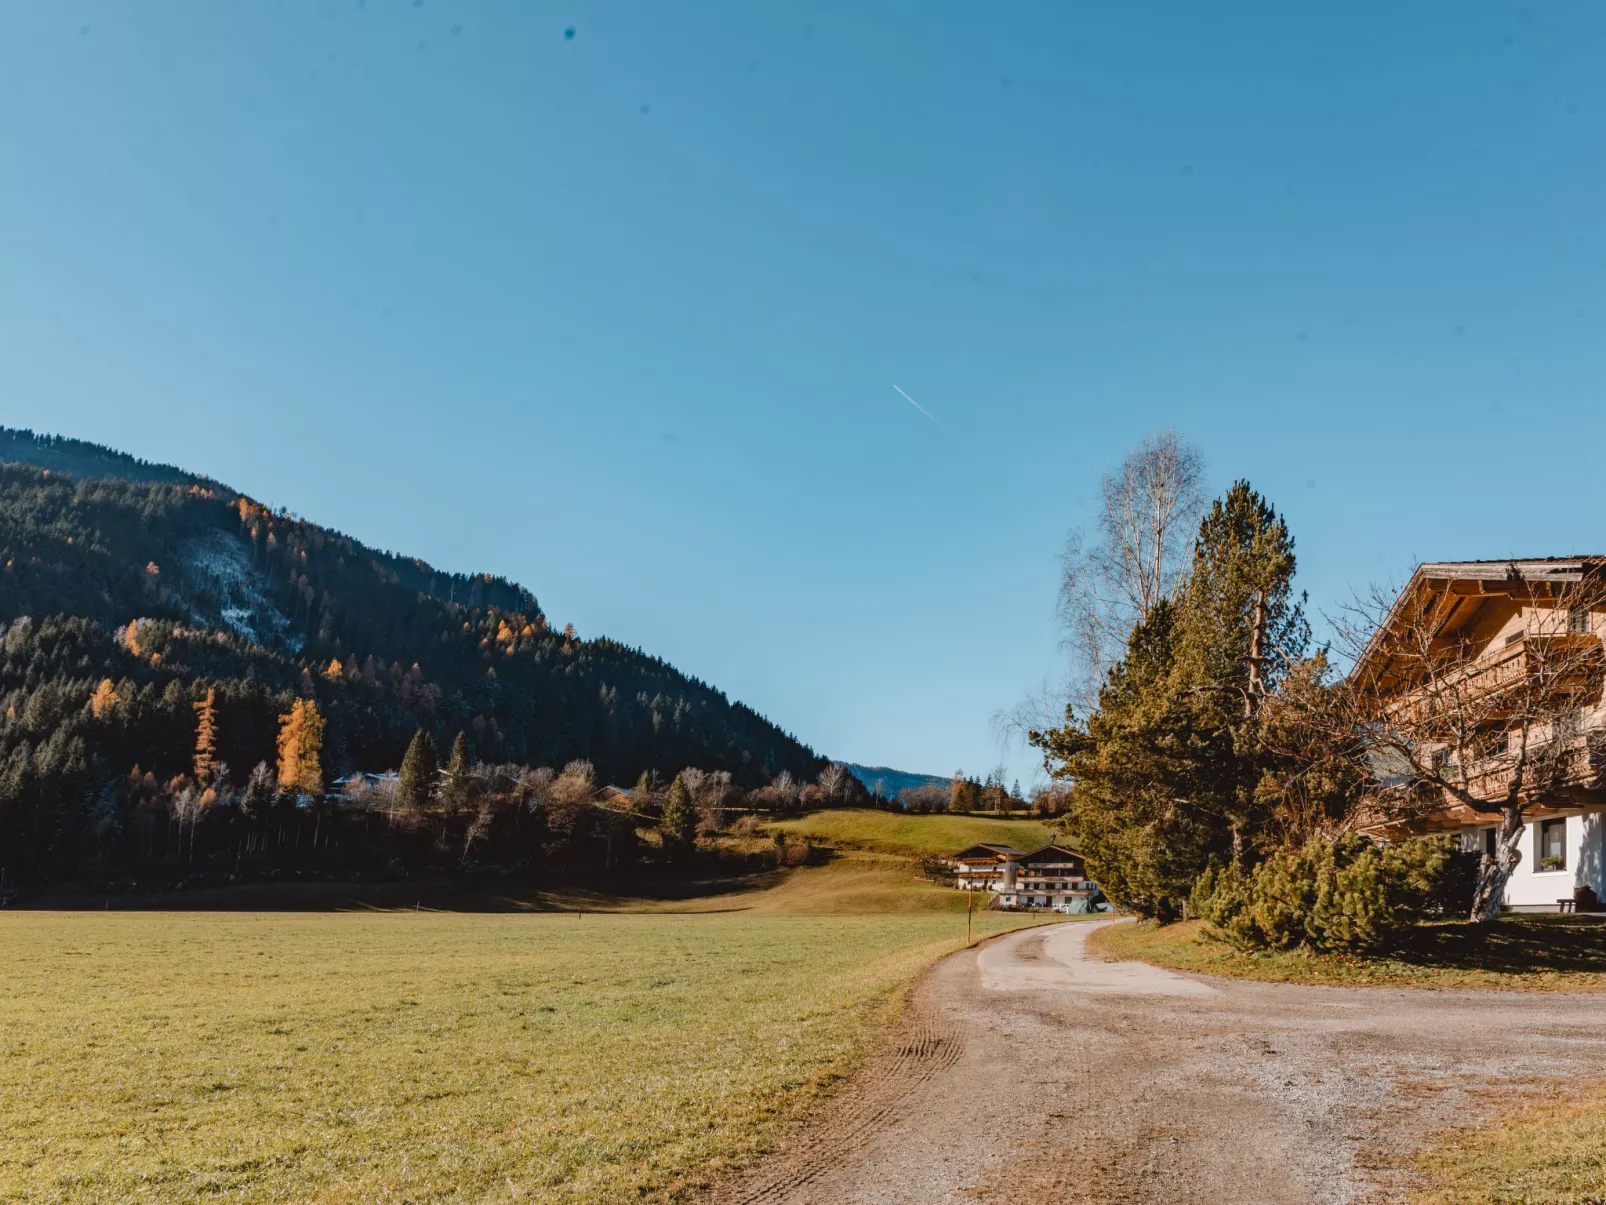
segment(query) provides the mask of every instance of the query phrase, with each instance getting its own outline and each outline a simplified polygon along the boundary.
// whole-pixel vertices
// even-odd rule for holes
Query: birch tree
[[[1198,447],[1169,428],[1147,439],[1126,454],[1120,466],[1101,478],[1099,514],[1091,531],[1079,527],[1068,535],[1061,558],[1060,619],[1075,678],[1083,689],[1096,688],[1109,665],[1123,656],[1130,633],[1160,600],[1174,598],[1186,579],[1191,539],[1205,507],[1204,458]]]

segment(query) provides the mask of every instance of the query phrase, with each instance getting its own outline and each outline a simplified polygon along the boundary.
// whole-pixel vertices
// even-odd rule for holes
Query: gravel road
[[[1021,931],[942,961],[916,986],[902,1033],[892,1048],[765,1161],[711,1195],[716,1205],[929,1205],[951,1201],[1046,1205],[1237,1203],[1241,1205],[1333,1205],[1403,1200],[1405,1161],[1428,1131],[1484,1116],[1489,1088],[1606,1075],[1606,996],[1315,988],[1186,977],[1135,963],[1106,963],[1084,957],[1083,944],[1097,921]]]

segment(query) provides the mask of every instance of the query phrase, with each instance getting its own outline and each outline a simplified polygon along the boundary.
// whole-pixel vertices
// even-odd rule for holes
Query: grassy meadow
[[[1417,1165],[1427,1184],[1411,1195],[1412,1205],[1593,1205],[1606,1200],[1606,1085],[1595,1084],[1581,1088],[1549,1088],[1524,1105],[1504,1108],[1488,1121],[1446,1134]]]
[[[765,826],[767,831],[777,830],[842,849],[853,849],[903,857],[938,856],[953,853],[974,843],[1007,843],[1026,850],[1036,850],[1052,840],[1053,830],[1037,821],[948,814],[914,815],[866,809],[832,809]]]
[[[389,912],[294,913],[10,912],[0,922],[0,1201],[586,1202],[673,1201],[765,1147],[780,1125],[865,1057],[897,1012],[905,986],[934,959],[964,944],[963,897],[909,884],[908,873],[872,860],[800,872],[734,911],[640,915]],[[1030,918],[977,914],[978,936],[1028,923]]]
[[[1418,925],[1399,949],[1375,956],[1316,955],[1303,951],[1242,952],[1207,936],[1203,922],[1193,921],[1160,926],[1144,922],[1106,926],[1089,936],[1089,948],[1108,958],[1138,960],[1179,971],[1279,982],[1346,987],[1404,987],[1536,991],[1606,991],[1606,924],[1587,916],[1507,915],[1488,927],[1460,921]]]

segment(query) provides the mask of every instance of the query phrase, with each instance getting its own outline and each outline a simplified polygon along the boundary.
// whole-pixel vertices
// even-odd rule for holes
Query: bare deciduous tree
[[[1205,504],[1203,455],[1197,447],[1169,428],[1148,439],[1127,454],[1119,468],[1105,475],[1101,482],[1099,514],[1093,534],[1078,528],[1069,534],[1062,557],[1060,615],[1075,672],[1096,686],[1109,662],[1120,657],[1131,629],[1162,599],[1173,596],[1181,585],[1188,561],[1190,542]]]
[[[698,815],[698,830],[701,835],[709,835],[720,829],[721,811],[730,788],[731,776],[728,771],[705,771],[692,767],[686,767],[678,776],[687,789],[689,796]]]
[[[1168,428],[1129,451],[1118,468],[1104,476],[1100,484],[1099,512],[1091,530],[1077,527],[1068,534],[1061,555],[1061,580],[1057,608],[1069,673],[1061,685],[1049,678],[1011,711],[994,716],[1000,739],[1022,739],[1030,730],[1046,730],[1063,722],[1066,702],[1089,707],[1110,665],[1122,656],[1133,627],[1161,599],[1175,596],[1183,583],[1190,559],[1191,542],[1206,504],[1204,459],[1199,447]]]
[[[840,803],[847,794],[852,773],[841,763],[832,762],[821,771],[817,780],[827,803]]]

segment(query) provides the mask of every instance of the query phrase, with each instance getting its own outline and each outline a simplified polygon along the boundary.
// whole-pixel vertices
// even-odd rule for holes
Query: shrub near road
[[[752,1156],[792,1114],[861,1059],[896,1012],[904,985],[935,958],[963,944],[963,918],[950,915],[807,917],[731,913],[715,915],[154,914],[14,913],[0,934],[0,1200],[92,1202],[233,1200],[634,1202],[678,1200],[728,1162]],[[1015,917],[976,916],[981,935],[1017,925]]]

